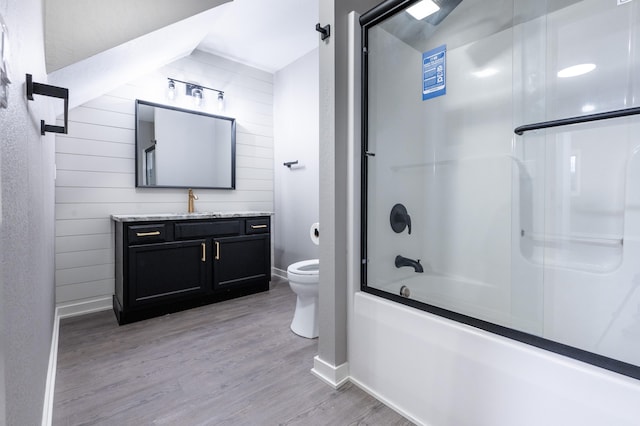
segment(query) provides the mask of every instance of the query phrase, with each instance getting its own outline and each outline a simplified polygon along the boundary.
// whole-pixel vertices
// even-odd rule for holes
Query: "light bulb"
[[[170,100],[174,100],[175,98],[176,93],[175,82],[171,79],[169,79],[168,83],[167,98]]]
[[[217,100],[218,102],[218,107],[219,111],[223,111],[224,109],[224,96],[223,92],[218,92]]]
[[[201,89],[197,88],[192,90],[192,95],[194,99],[194,102],[195,106],[201,106],[203,98],[203,93]]]

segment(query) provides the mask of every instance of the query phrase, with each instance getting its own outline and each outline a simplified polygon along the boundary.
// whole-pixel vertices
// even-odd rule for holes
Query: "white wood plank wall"
[[[221,114],[216,108],[215,92],[205,91],[205,95],[211,100],[211,109],[205,105],[204,110],[237,118],[236,159],[236,190],[194,190],[199,197],[195,207],[199,211],[274,211],[273,128],[273,74],[199,51],[195,51],[190,55],[158,70],[152,75],[146,76],[70,111],[68,134],[56,137],[56,303],[61,304],[111,296],[114,291],[114,227],[110,219],[111,214],[187,212],[187,189],[135,188],[134,148],[135,138],[135,98],[166,104],[170,103],[166,98],[167,76],[225,91],[225,110]],[[178,98],[173,105],[181,106]],[[184,86],[178,85],[177,90],[182,91]]]

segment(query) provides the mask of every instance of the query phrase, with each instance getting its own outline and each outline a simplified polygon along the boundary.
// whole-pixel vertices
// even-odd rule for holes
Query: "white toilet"
[[[287,270],[287,276],[291,289],[297,294],[297,301],[293,320],[290,327],[293,332],[303,337],[310,338],[318,337],[318,307],[319,259],[311,259],[298,262],[291,264]]]

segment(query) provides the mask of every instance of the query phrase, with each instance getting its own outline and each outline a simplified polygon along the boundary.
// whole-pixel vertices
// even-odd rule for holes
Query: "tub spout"
[[[397,255],[395,259],[395,266],[398,268],[402,267],[407,266],[413,267],[416,273],[423,273],[424,271],[419,259],[417,260],[406,258],[400,255]]]

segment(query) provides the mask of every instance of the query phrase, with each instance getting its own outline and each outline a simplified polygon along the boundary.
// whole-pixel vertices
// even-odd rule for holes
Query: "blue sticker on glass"
[[[422,97],[423,101],[429,99],[446,94],[446,45],[443,45],[422,54],[422,72],[423,76],[422,80],[423,84],[422,91]]]

